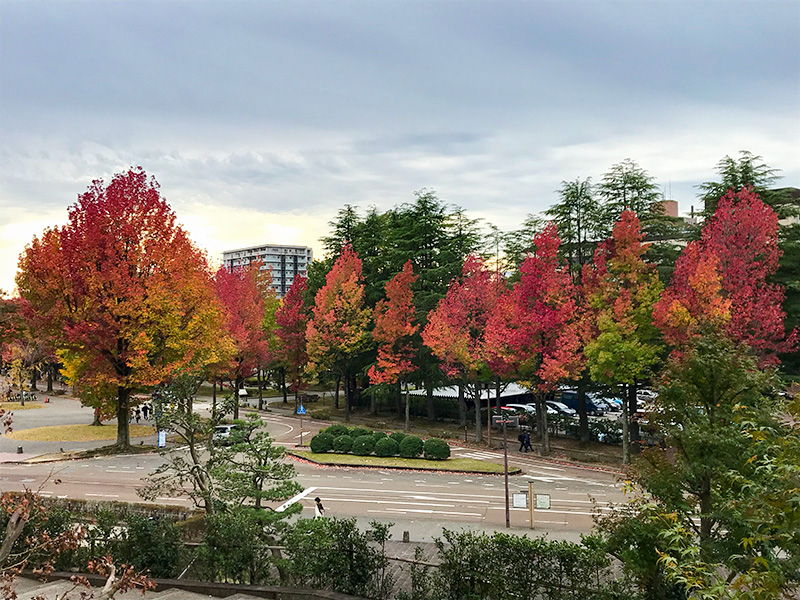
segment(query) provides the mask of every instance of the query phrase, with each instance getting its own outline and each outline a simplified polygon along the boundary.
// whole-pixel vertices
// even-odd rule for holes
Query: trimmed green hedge
[[[430,460],[447,460],[450,456],[450,447],[444,440],[436,438],[432,438],[425,441],[423,446],[424,454],[424,458]]]
[[[399,451],[399,445],[395,440],[390,437],[383,437],[376,442],[375,447],[375,454],[380,457],[388,457],[397,455]]]
[[[325,453],[333,449],[334,437],[327,433],[320,433],[311,438],[310,447],[313,452],[318,453]]]
[[[375,447],[375,442],[373,436],[369,435],[363,435],[356,438],[353,442],[352,449],[352,453],[358,456],[365,456],[371,454]]]
[[[349,428],[344,425],[336,423],[330,426],[326,429],[322,430],[321,433],[326,433],[330,435],[335,438],[337,438],[343,435],[350,435]]]
[[[353,446],[353,438],[348,435],[340,435],[334,439],[333,446],[333,450],[338,453],[349,453]]]
[[[424,445],[422,440],[418,437],[414,436],[406,436],[399,445],[399,453],[402,458],[417,458],[422,454]]]

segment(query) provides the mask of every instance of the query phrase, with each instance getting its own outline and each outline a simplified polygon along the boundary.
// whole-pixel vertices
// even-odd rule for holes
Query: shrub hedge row
[[[365,456],[373,453],[380,457],[398,456],[405,458],[417,458],[421,456],[429,460],[447,460],[450,456],[450,448],[447,442],[441,439],[434,438],[424,441],[418,437],[396,432],[389,435],[383,432],[370,430],[362,427],[355,427],[349,428],[340,424],[334,424],[311,438],[310,447],[314,453],[326,453],[332,451],[343,454],[352,453],[358,456]]]

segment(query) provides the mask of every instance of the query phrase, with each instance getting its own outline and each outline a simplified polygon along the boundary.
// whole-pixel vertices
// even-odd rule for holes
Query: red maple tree
[[[797,335],[795,331],[787,333],[784,328],[785,313],[782,308],[784,293],[782,286],[769,282],[770,278],[777,270],[781,253],[777,241],[778,217],[749,187],[738,191],[731,190],[720,199],[713,217],[704,226],[700,240],[690,243],[678,259],[672,282],[655,307],[654,319],[670,342],[679,346],[706,327],[723,328],[731,338],[747,345],[757,353],[762,364],[778,363],[777,353],[791,351],[796,345]]]
[[[480,396],[478,385],[479,373],[491,359],[486,342],[485,334],[490,315],[504,290],[503,282],[492,272],[486,269],[483,261],[474,255],[469,255],[465,261],[461,277],[453,280],[444,298],[439,301],[422,333],[423,342],[441,362],[441,368],[449,378],[462,378],[475,385],[476,415],[476,438],[481,439],[479,414]]]
[[[511,289],[506,291],[497,303],[486,329],[486,339],[493,371],[504,376],[516,378],[529,388],[537,390],[537,407],[543,441],[543,451],[549,452],[546,417],[542,393],[553,390],[559,382],[575,377],[583,367],[583,360],[575,297],[576,291],[567,267],[558,260],[559,239],[555,224],[551,224],[533,238],[534,252],[528,255],[520,266],[521,280]]]
[[[378,344],[377,363],[369,368],[368,374],[372,384],[392,384],[402,380],[417,369],[413,362],[415,352],[412,337],[420,327],[415,321],[412,285],[417,278],[413,273],[412,261],[407,261],[402,270],[386,283],[386,299],[379,301],[375,307],[374,316],[375,325],[371,335]],[[409,400],[408,389],[406,384],[405,430],[409,425]]]
[[[266,308],[265,297],[275,293],[270,287],[271,275],[269,271],[263,270],[261,261],[253,261],[247,265],[230,269],[224,266],[219,269],[214,277],[217,294],[226,314],[226,330],[235,347],[233,355],[218,371],[226,376],[231,383],[234,391],[233,406],[233,418],[237,420],[239,409],[238,394],[245,380],[253,375],[259,367],[267,361],[269,346],[266,333],[263,329]]]
[[[85,366],[82,382],[86,388],[114,389],[114,398],[109,400],[117,411],[117,444],[123,448],[129,445],[128,415],[130,394],[139,387],[158,384],[179,371],[196,370],[219,360],[224,351],[224,336],[220,335],[222,318],[204,254],[193,244],[160,193],[158,183],[139,168],[115,175],[107,186],[96,180],[69,210],[67,225],[45,230],[41,237],[35,237],[20,257],[17,284],[20,293],[40,322],[48,324],[60,349],[66,350],[70,358]]]
[[[304,384],[304,370],[308,360],[306,334],[310,311],[304,299],[307,288],[307,278],[301,275],[297,275],[278,308],[275,315],[275,327],[274,332],[276,340],[273,358],[285,369],[291,383],[290,388],[295,394],[295,401]]]

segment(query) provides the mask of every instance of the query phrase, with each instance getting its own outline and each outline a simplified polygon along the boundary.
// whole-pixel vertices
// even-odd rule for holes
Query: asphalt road
[[[293,500],[302,503],[306,516],[313,515],[313,497],[320,496],[329,516],[356,517],[363,526],[371,520],[395,522],[395,537],[408,530],[413,541],[427,541],[440,535],[442,528],[491,531],[505,528],[505,502],[503,475],[459,475],[447,473],[319,467],[296,460],[297,480],[306,490]],[[519,454],[514,443],[509,452],[509,464],[522,468],[523,473],[509,478],[509,493],[527,492],[529,482],[533,482],[535,494],[550,495],[550,508],[535,510],[535,534],[561,539],[577,540],[581,534],[591,531],[593,511],[608,511],[610,505],[625,502],[617,474],[548,461],[531,455]],[[61,462],[32,464],[0,462],[0,490],[40,489],[43,495],[101,500],[141,501],[136,492],[143,484],[143,479],[163,461],[158,454],[138,454]],[[15,424],[20,429],[33,422],[38,426],[65,418],[84,423],[86,416],[75,402],[62,399],[63,404],[22,412]],[[300,423],[298,418],[271,413],[264,416],[268,430],[278,443],[291,446],[300,442]],[[502,464],[502,453],[454,446],[453,454]],[[512,507],[510,511],[511,529],[518,533],[530,532],[529,509]],[[0,442],[0,460],[23,458],[5,450],[11,441],[2,436]],[[188,498],[158,498],[159,503],[191,507]],[[309,431],[318,429],[325,424],[303,420],[304,440],[308,441]],[[42,451],[54,451],[67,443],[41,443],[50,446]]]

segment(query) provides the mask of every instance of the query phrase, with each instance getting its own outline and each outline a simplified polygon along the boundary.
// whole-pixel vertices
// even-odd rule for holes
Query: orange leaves
[[[411,338],[419,327],[415,322],[412,285],[417,278],[413,273],[411,262],[407,261],[402,270],[386,284],[386,299],[378,302],[375,309],[375,326],[371,335],[379,345],[378,349],[377,364],[369,368],[369,376],[372,383],[393,383],[416,368],[411,364],[414,352],[411,342]]]
[[[92,373],[91,385],[129,388],[157,383],[178,370],[198,368],[219,358],[221,315],[212,286],[205,257],[176,223],[175,215],[160,194],[158,184],[139,168],[115,175],[108,185],[96,180],[69,210],[68,223],[62,227],[45,230],[41,238],[34,238],[21,256],[17,281],[21,296],[29,303],[32,316],[48,327],[60,348],[68,350]]]
[[[370,309],[364,306],[364,286],[362,280],[362,263],[349,244],[343,247],[341,254],[326,278],[326,284],[316,294],[312,317],[307,326],[307,348],[309,359],[309,369],[313,371],[330,368],[337,364],[346,363],[365,348],[369,340],[367,328],[370,318]]]

